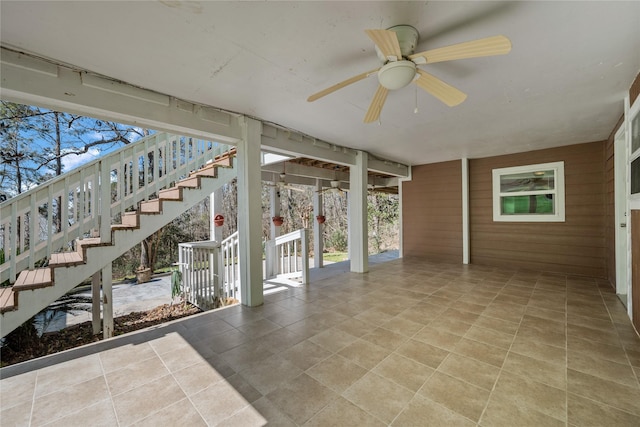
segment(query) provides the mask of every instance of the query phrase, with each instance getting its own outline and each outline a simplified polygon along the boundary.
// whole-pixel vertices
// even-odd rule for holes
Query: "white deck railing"
[[[113,218],[144,200],[212,160],[228,152],[232,148],[225,144],[162,133],[155,133],[55,178],[0,204],[0,284],[8,280],[13,283],[21,270],[33,267],[53,253],[69,247],[75,239],[86,237],[91,233],[101,236],[102,242],[111,242],[110,226]]]
[[[303,284],[309,284],[309,262],[308,229],[301,229],[284,235],[280,236],[273,240],[267,241],[265,253],[265,266],[267,279],[276,277],[279,278],[301,278]]]
[[[182,280],[182,286],[186,300],[204,310],[215,308],[228,298],[233,298],[240,301],[239,282],[238,247],[238,233],[236,232],[221,242],[211,241],[179,243],[179,263]]]

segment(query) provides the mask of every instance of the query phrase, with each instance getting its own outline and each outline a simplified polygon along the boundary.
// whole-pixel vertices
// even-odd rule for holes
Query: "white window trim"
[[[496,222],[565,222],[565,194],[564,171],[564,161],[556,162],[495,169],[492,171],[493,179],[493,220]],[[532,172],[540,170],[553,170],[555,174],[555,190],[550,190],[530,191],[514,193],[500,193],[500,176],[505,175]],[[555,209],[555,214],[551,215],[512,214],[508,215],[502,214],[501,205],[500,201],[502,196],[532,195],[537,194],[549,194],[554,193]]]

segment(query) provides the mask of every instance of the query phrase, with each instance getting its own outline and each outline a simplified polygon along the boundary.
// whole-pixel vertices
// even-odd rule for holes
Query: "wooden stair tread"
[[[4,287],[0,289],[0,312],[3,313],[7,311],[12,311],[16,309],[15,293],[12,287]]]
[[[38,268],[40,269],[22,271],[19,275],[13,287],[16,290],[22,290],[35,289],[52,285],[52,270],[49,268]]]
[[[82,256],[77,252],[63,252],[59,253],[55,253],[51,255],[49,262],[49,267],[70,266],[78,265],[84,263]]]

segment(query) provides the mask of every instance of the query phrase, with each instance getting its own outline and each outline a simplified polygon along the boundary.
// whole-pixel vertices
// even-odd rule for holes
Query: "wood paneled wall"
[[[615,135],[623,122],[623,117],[621,117],[611,133],[605,145],[605,164],[604,168],[605,178],[605,239],[606,253],[607,279],[615,290],[616,285],[616,248],[615,237],[616,229],[615,206]]]
[[[403,256],[408,257],[414,256],[429,259],[458,263],[462,262],[462,198],[461,161],[452,161],[442,163],[412,166],[412,180],[402,183]]]
[[[470,241],[471,263],[516,268],[522,268],[601,277],[606,277],[605,216],[605,142],[590,143],[488,158],[470,160]],[[565,161],[565,193],[566,221],[562,223],[515,223],[493,222],[492,205],[492,169],[557,161]]]
[[[636,77],[630,88],[629,92],[630,98],[630,105],[633,105],[634,101],[637,99],[640,94],[640,72]]]

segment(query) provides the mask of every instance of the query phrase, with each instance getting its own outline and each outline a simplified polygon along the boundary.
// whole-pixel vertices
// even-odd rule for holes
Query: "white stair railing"
[[[239,282],[238,247],[238,231],[221,242],[210,241],[179,243],[179,260],[178,264],[181,272],[183,292],[186,300],[204,310],[215,308],[230,297],[240,301]]]
[[[278,237],[272,240],[266,242],[265,261],[267,278],[301,278],[303,284],[309,284],[309,262],[308,229],[300,229]]]
[[[122,213],[184,177],[190,172],[229,152],[233,148],[225,144],[163,133],[155,133],[64,174],[0,204],[0,283],[14,282],[18,273],[27,268],[31,269],[53,253],[70,247],[75,239],[87,237],[91,234],[99,235],[104,243],[109,243],[111,238],[110,226],[114,217]]]

